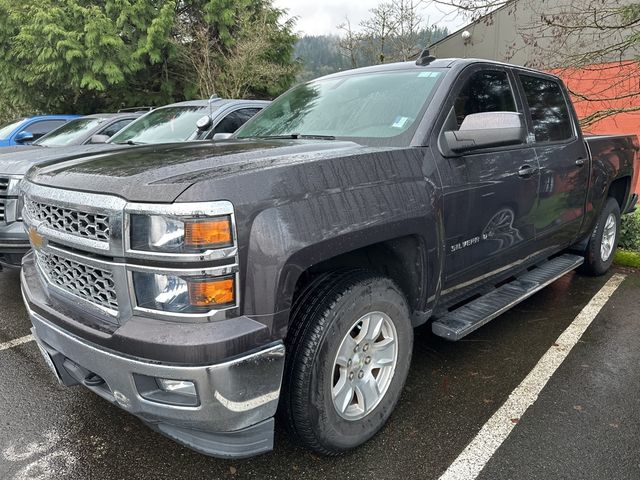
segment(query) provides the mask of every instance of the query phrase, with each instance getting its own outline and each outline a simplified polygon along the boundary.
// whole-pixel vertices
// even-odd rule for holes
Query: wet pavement
[[[282,428],[277,428],[275,452],[248,460],[223,461],[199,455],[146,428],[141,422],[84,389],[59,387],[47,369],[33,342],[0,351],[0,479],[8,479],[215,479],[311,479],[332,478],[350,479],[437,478],[443,473],[606,281],[608,277],[593,279],[570,274],[458,343],[450,343],[431,335],[428,326],[416,330],[413,366],[401,401],[386,427],[370,443],[340,458],[324,458],[293,445]],[[640,414],[636,406],[640,397],[640,312],[640,273],[630,273],[564,362],[480,475],[483,480],[544,478],[619,479],[640,479]],[[0,272],[0,344],[29,334],[29,324],[20,297],[17,274]]]

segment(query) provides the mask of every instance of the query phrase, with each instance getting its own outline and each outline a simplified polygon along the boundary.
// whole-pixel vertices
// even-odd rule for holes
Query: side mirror
[[[107,135],[100,135],[96,134],[98,135],[93,135],[90,139],[89,143],[92,144],[102,144],[107,143],[110,137]]]
[[[221,141],[226,140],[231,138],[233,134],[231,133],[215,133],[213,137],[213,141]]]
[[[449,151],[458,154],[479,149],[521,144],[525,142],[527,133],[521,114],[514,112],[484,112],[469,115],[465,118],[459,130],[444,131],[444,143]]]
[[[33,133],[26,131],[21,131],[16,135],[15,140],[18,143],[25,143],[30,142],[34,140],[34,137]]]
[[[204,131],[208,130],[211,126],[213,122],[212,118],[208,115],[206,115],[202,117],[196,122],[196,126],[199,131]]]

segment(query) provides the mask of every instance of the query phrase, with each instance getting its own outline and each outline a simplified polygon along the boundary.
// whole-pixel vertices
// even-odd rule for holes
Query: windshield
[[[208,112],[208,106],[178,106],[157,109],[134,121],[110,139],[110,143],[126,143],[149,144],[186,141],[197,130],[196,121]]]
[[[61,146],[68,145],[79,139],[83,139],[86,134],[94,129],[105,120],[101,118],[80,118],[82,119],[73,120],[68,122],[39,139],[33,144],[44,146]]]
[[[25,119],[21,119],[13,122],[1,128],[0,129],[0,140],[5,140],[9,138],[10,136],[15,130]]]
[[[437,71],[417,70],[406,70],[366,73],[314,81],[295,87],[277,99],[261,113],[248,122],[237,134],[238,138],[282,136],[356,138],[366,143],[392,145],[406,143],[406,136],[413,134],[422,111],[428,101],[441,73]]]

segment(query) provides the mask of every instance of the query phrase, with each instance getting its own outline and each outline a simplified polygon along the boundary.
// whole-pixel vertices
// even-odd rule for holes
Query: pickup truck
[[[84,160],[33,167],[22,186],[23,215],[33,248],[23,261],[21,282],[35,337],[50,368],[63,385],[82,385],[135,416],[157,431],[197,451],[219,457],[248,457],[272,449],[276,416],[298,443],[323,454],[338,455],[367,441],[385,424],[399,399],[411,362],[414,328],[428,322],[435,334],[455,342],[575,268],[592,275],[603,275],[612,264],[622,214],[633,210],[637,199],[631,191],[639,171],[639,142],[634,136],[583,137],[566,89],[557,77],[521,67],[481,60],[421,58],[417,61],[340,72],[293,88],[248,122],[229,140],[211,143],[140,146]]]
[[[46,148],[65,136],[65,128],[71,124],[106,117],[100,116],[83,117],[64,126],[60,136],[55,131],[50,144],[45,136],[32,147],[20,147],[16,149],[0,149],[0,267],[19,268],[24,254],[31,248],[21,220],[18,187],[21,179],[32,166],[43,163],[50,164],[101,154],[111,150],[125,149],[138,144],[153,144],[211,139],[214,135],[222,133],[231,134],[270,102],[259,100],[220,99],[216,97],[209,100],[194,100],[172,104],[155,109],[114,132],[98,129],[90,139],[92,144],[59,146],[55,148]],[[140,116],[135,113],[119,113],[115,118],[126,119],[129,123],[132,116]]]

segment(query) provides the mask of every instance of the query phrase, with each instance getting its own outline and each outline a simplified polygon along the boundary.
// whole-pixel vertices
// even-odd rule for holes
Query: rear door
[[[585,143],[575,122],[575,115],[566,91],[554,77],[521,72],[517,74],[533,129],[532,135],[535,142],[535,149],[540,167],[540,185],[538,202],[535,211],[535,223],[537,243],[540,249],[547,249],[551,252],[559,250],[571,244],[578,234],[583,221],[589,173],[589,155]]]
[[[454,289],[479,281],[487,276],[510,268],[535,251],[535,233],[533,213],[538,193],[538,164],[533,146],[523,140],[521,144],[477,150],[458,156],[441,156],[437,161],[444,188],[443,209],[446,244],[444,293],[453,293]],[[442,136],[444,130],[459,128],[466,116],[473,113],[506,111],[521,113],[524,122],[524,107],[515,87],[515,78],[509,69],[498,66],[478,66],[468,67],[455,85],[443,113],[449,112],[439,129]]]

